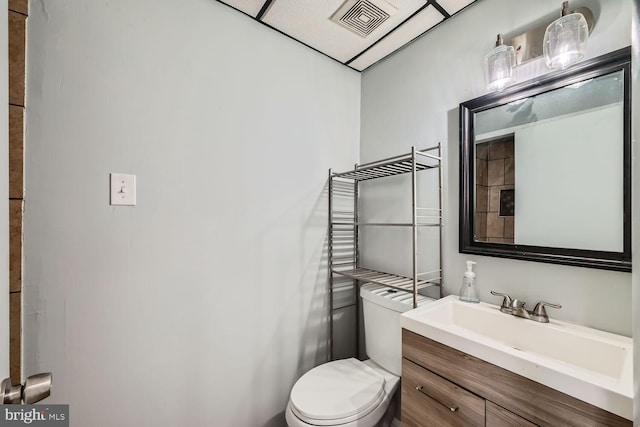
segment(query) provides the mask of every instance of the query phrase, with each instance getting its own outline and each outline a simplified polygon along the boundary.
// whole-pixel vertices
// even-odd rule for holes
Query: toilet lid
[[[322,420],[334,420],[367,413],[383,399],[385,381],[383,377],[358,359],[351,358],[326,363],[309,371],[298,380],[292,389],[290,401],[294,411],[307,419]]]

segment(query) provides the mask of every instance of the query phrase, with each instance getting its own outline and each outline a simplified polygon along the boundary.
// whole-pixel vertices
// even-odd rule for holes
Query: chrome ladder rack
[[[359,337],[359,282],[370,282],[396,290],[413,293],[413,308],[417,307],[418,290],[430,286],[439,286],[442,298],[442,207],[443,203],[442,190],[443,177],[442,158],[442,147],[440,143],[434,147],[418,150],[413,146],[410,153],[354,166],[353,170],[337,173],[329,169],[329,220],[328,243],[329,291],[329,359],[334,360],[334,336],[333,323],[334,311],[351,305],[355,306],[356,316],[356,337]],[[412,221],[408,223],[376,223],[359,221],[358,210],[359,184],[364,181],[388,177],[403,174],[411,174],[412,200]],[[364,226],[407,227],[412,228],[412,275],[403,276],[361,267],[359,256],[359,228]],[[418,230],[422,227],[439,227],[438,258],[439,268],[431,271],[418,272]],[[438,169],[438,206],[434,208],[418,207],[417,200],[417,172]],[[336,308],[334,304],[334,292],[335,288],[352,289],[354,293],[354,303]],[[356,353],[359,353],[359,338],[356,338]]]

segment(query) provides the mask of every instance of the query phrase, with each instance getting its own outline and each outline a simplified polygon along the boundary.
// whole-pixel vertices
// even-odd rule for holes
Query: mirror
[[[499,93],[494,93],[460,104],[461,171],[460,212],[460,252],[631,272],[631,256],[630,83],[630,48],[625,48],[535,80],[519,84]]]

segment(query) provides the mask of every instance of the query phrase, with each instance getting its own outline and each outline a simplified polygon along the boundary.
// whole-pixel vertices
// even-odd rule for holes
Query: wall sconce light
[[[505,45],[501,34],[498,34],[495,47],[490,54],[485,57],[485,62],[487,74],[488,90],[502,90],[513,81],[513,69],[516,64],[516,58],[513,46]]]
[[[489,90],[502,90],[513,81],[513,67],[544,55],[547,66],[553,69],[563,69],[581,60],[585,54],[586,43],[588,36],[595,24],[594,15],[588,7],[581,7],[570,12],[568,1],[563,1],[561,17],[548,24],[529,29],[524,33],[513,36],[505,44],[500,34],[494,50],[485,57],[485,68],[487,76]],[[508,66],[510,57],[514,58],[510,69]]]
[[[563,69],[579,61],[584,57],[589,30],[587,22],[583,14],[578,12],[569,13],[568,1],[564,1],[562,7],[561,17],[550,24],[546,29],[543,42],[543,50],[546,63],[549,68],[559,69]]]

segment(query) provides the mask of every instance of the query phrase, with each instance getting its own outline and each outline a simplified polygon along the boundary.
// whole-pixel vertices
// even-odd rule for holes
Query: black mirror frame
[[[575,65],[565,70],[550,73],[539,78],[517,84],[501,92],[489,94],[460,104],[460,185],[459,252],[464,253],[550,263],[627,272],[631,272],[631,85],[631,48],[627,47]],[[516,244],[512,245],[475,241],[474,236],[475,207],[474,132],[474,114],[498,106],[524,98],[533,96],[569,85],[579,81],[615,72],[620,70],[624,71],[624,118],[623,141],[624,162],[623,181],[624,190],[623,211],[623,252],[615,252],[545,247]]]

